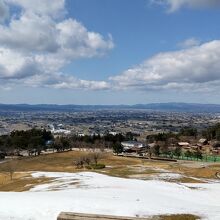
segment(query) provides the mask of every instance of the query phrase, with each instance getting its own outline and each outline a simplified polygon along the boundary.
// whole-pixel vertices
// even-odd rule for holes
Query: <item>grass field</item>
[[[143,179],[150,179],[159,177],[162,174],[169,175],[173,174],[180,175],[180,178],[175,179],[166,179],[165,181],[189,183],[200,183],[205,182],[209,179],[217,179],[217,173],[220,172],[220,163],[209,163],[190,161],[183,161],[173,162],[149,160],[145,160],[134,158],[119,157],[105,152],[99,162],[105,164],[106,168],[99,170],[91,170],[93,171],[113,176],[128,178]],[[0,164],[0,191],[15,191],[17,192],[26,191],[35,186],[53,181],[53,178],[32,178],[31,173],[35,171],[58,172],[78,172],[87,170],[85,169],[76,169],[73,164],[73,161],[81,156],[88,154],[86,151],[70,151],[69,152],[57,153],[29,158],[23,158],[5,162]],[[151,220],[192,220],[201,219],[197,216],[186,214],[180,214],[182,215],[159,216],[153,216]],[[12,174],[12,180],[10,174]]]
[[[80,169],[76,169],[73,164],[73,160],[81,156],[88,154],[87,152],[79,151],[69,151],[71,152],[58,153],[46,155],[42,155],[37,157],[22,158],[11,161],[9,161],[0,164],[0,191],[21,191],[26,190],[34,185],[35,185],[48,181],[44,179],[39,180],[30,178],[29,172],[36,171],[59,172],[76,172],[83,171]],[[104,154],[101,162],[109,166],[111,165],[116,166],[122,166],[139,164],[142,162],[135,159],[121,158],[112,156],[108,154]],[[11,170],[13,173],[13,179],[11,180],[10,174]]]
[[[187,157],[183,155],[182,155],[179,157],[173,156],[173,159],[184,160],[189,161],[193,161],[208,162],[220,162],[220,156],[205,155],[204,154],[202,159],[198,159],[194,157]],[[162,157],[167,157],[166,155],[162,155]]]
[[[153,219],[151,220],[199,220],[200,218],[200,217],[193,215],[187,214],[183,214],[181,215],[169,215],[159,216],[153,217]]]
[[[168,162],[164,161],[158,161],[144,160],[133,158],[118,157],[108,153],[104,153],[100,162],[105,164],[107,168],[96,171],[98,172],[113,176],[129,178],[134,178],[147,179],[165,172],[170,172],[185,175],[177,180],[168,180],[171,181],[176,181],[194,183],[198,183],[203,182],[203,179],[216,179],[216,173],[220,171],[220,163],[205,163],[189,161]],[[0,191],[21,191],[38,184],[49,181],[44,179],[31,179],[29,172],[35,171],[68,172],[78,172],[85,169],[76,169],[73,164],[73,160],[89,153],[82,151],[70,151],[68,152],[58,153],[29,158],[23,158],[3,163],[0,164]],[[10,173],[11,169],[13,173],[13,180],[10,179]]]

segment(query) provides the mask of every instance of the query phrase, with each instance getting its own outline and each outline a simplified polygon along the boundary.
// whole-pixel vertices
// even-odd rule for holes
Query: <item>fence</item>
[[[170,158],[180,160],[196,161],[211,162],[220,162],[220,156],[218,155],[204,155],[203,153],[202,158],[198,158],[191,156],[192,157],[187,157],[184,155],[182,155],[179,157],[173,155],[172,157],[168,155],[162,154],[161,153],[159,157],[166,158]]]

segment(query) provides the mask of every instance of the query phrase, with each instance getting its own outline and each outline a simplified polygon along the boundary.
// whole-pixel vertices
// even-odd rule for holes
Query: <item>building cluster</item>
[[[198,151],[206,155],[220,155],[220,142],[218,141],[208,141],[208,140],[204,138],[200,138],[196,143],[195,141],[191,143],[189,142],[178,142],[178,146],[181,147],[181,148],[184,152],[189,151],[193,152]]]
[[[146,144],[146,136],[154,134],[170,132],[176,133],[180,131],[181,128],[188,127],[193,127],[200,131],[220,122],[220,113],[198,113],[166,112],[143,110],[113,110],[79,111],[4,111],[0,110],[0,135],[8,134],[14,130],[26,130],[34,128],[42,128],[50,131],[55,135],[76,135],[80,137],[87,136],[99,136],[101,137],[107,134],[115,135],[120,134],[124,135],[130,132],[136,136],[137,142],[121,143],[126,151],[143,153],[148,148],[156,143],[150,143]],[[212,154],[219,154],[218,142],[209,142],[203,139],[191,141],[187,139],[174,144],[173,147],[180,146],[183,151],[194,151],[198,149],[205,153]]]
[[[192,126],[200,130],[220,122],[220,116],[217,112],[212,114],[206,113],[201,114],[197,113],[185,113],[155,112],[144,110],[108,110],[86,111],[73,111],[69,112],[57,111],[2,111],[0,109],[0,135],[9,133],[14,130],[25,130],[33,128],[45,128],[59,134],[60,133],[84,135],[99,135],[101,136],[112,131],[112,134],[119,133],[125,134],[129,132],[136,134],[145,139],[146,135],[162,132],[178,132],[183,127],[188,126]]]
[[[220,155],[220,142],[218,141],[209,141],[204,138],[202,138],[192,143],[188,142],[178,142],[174,144],[170,144],[167,148],[167,149],[175,151],[175,150],[178,146],[181,150],[181,154],[185,154],[188,151],[192,153],[199,152],[203,155]],[[122,149],[122,153],[125,154],[139,155],[144,156],[148,156],[149,152],[158,145],[160,144],[156,142],[154,142],[149,144],[143,143],[145,142],[133,141],[124,141],[122,142],[121,143]]]

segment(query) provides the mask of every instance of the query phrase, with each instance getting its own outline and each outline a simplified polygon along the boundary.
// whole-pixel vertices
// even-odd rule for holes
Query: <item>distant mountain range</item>
[[[66,112],[77,111],[84,111],[107,110],[151,110],[155,111],[178,112],[201,112],[220,113],[220,104],[205,104],[185,103],[153,103],[149,104],[145,104],[127,105],[66,105],[44,104],[31,105],[27,104],[0,104],[0,111],[61,111]]]

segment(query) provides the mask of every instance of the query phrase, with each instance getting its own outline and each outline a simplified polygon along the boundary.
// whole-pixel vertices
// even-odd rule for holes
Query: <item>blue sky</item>
[[[0,103],[46,103],[69,104],[129,104],[159,102],[180,102],[219,103],[220,75],[220,31],[219,27],[220,15],[220,4],[218,0],[137,0],[39,0],[37,4],[27,0],[0,0]]]

